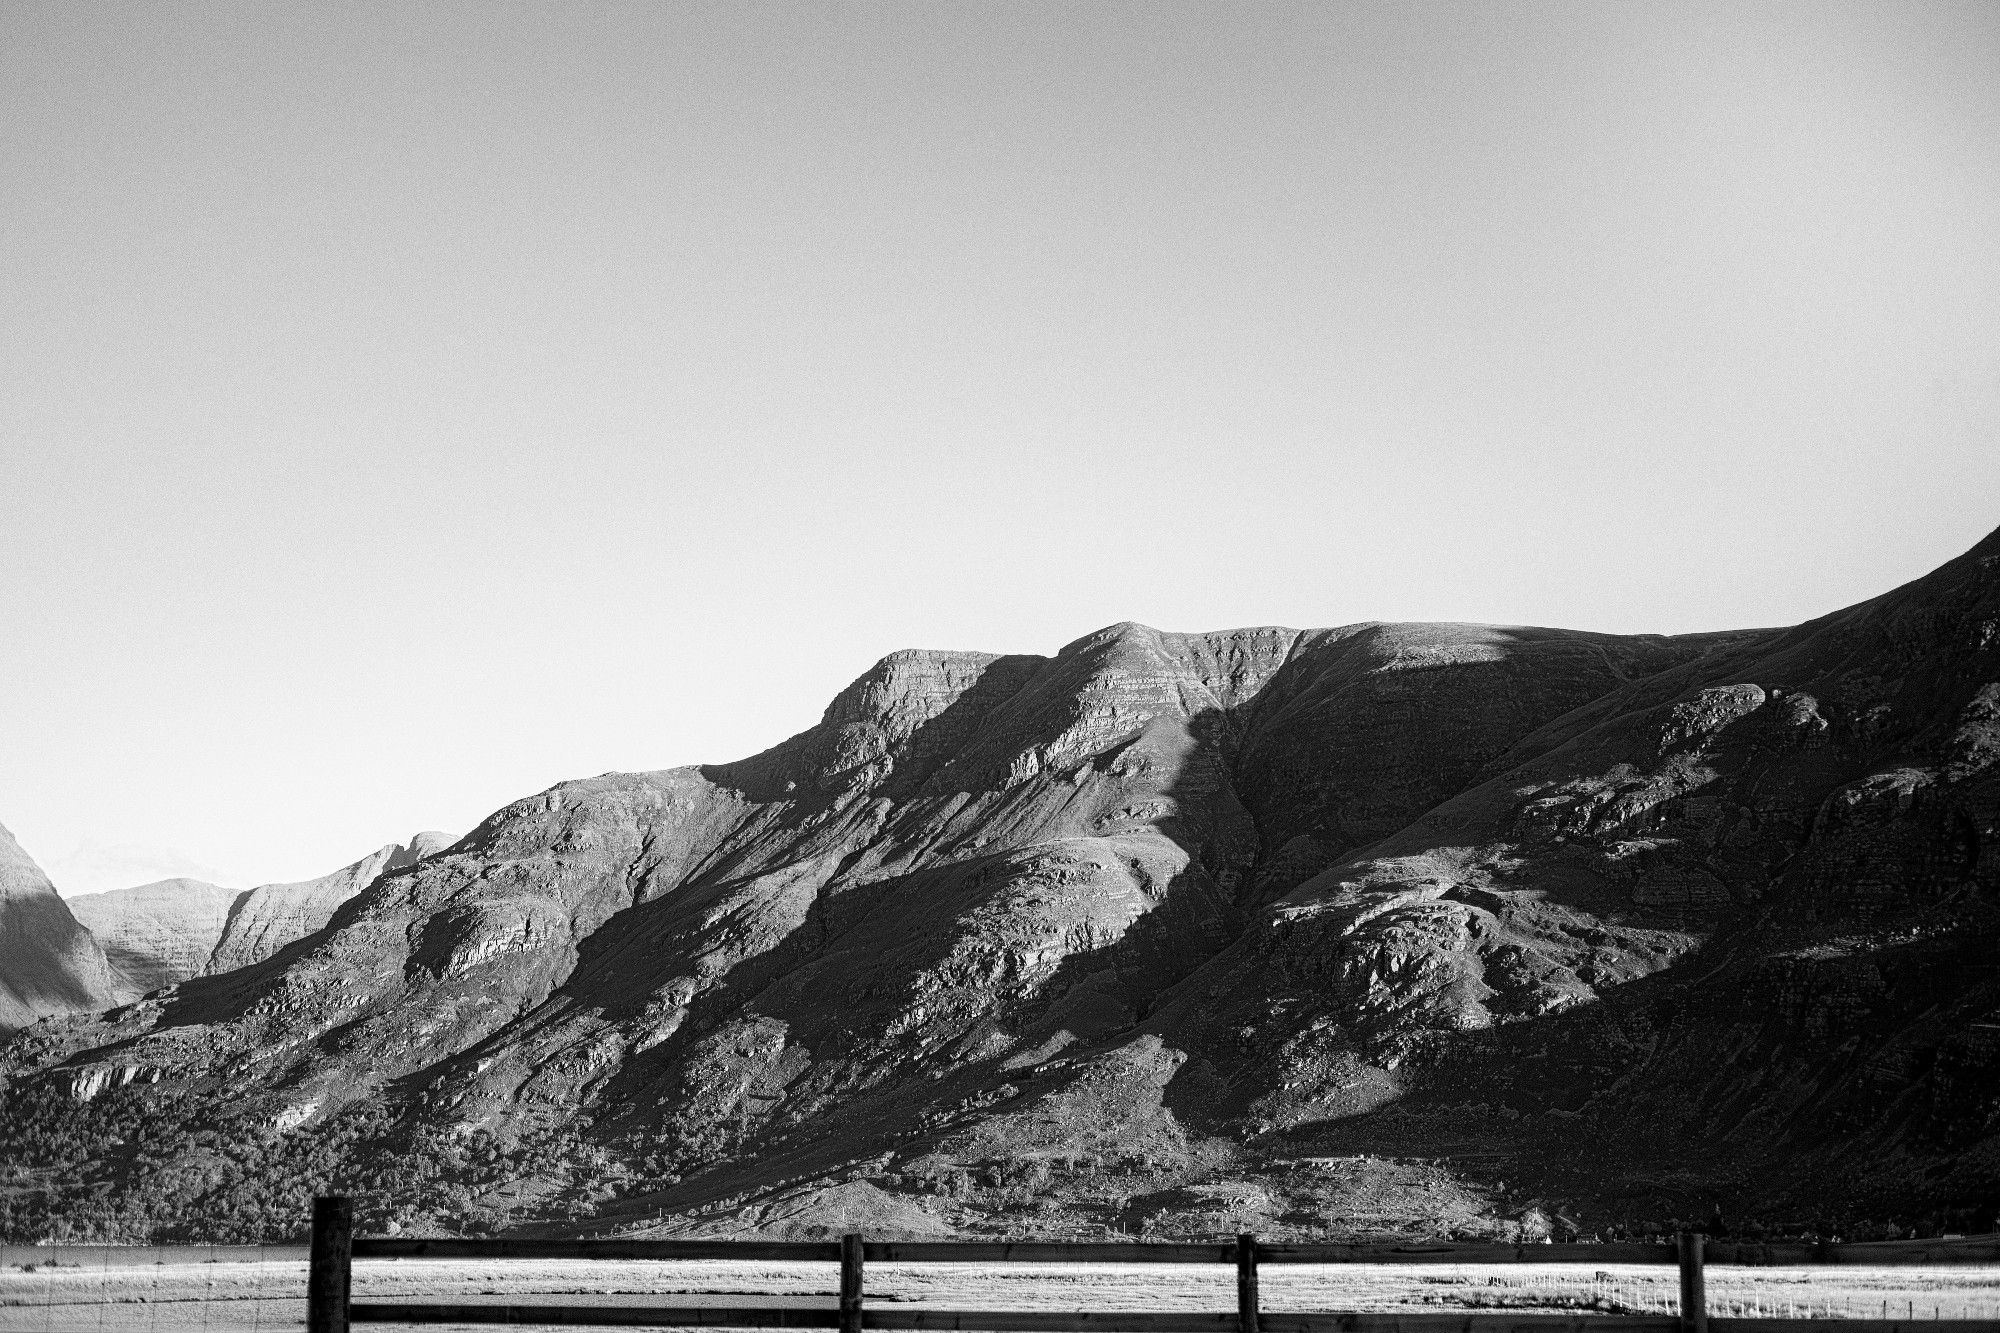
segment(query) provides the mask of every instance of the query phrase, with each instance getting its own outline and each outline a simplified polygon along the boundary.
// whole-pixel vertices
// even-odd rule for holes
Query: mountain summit
[[[448,850],[380,876],[310,935],[258,960],[96,1017],[42,1020],[0,1051],[12,1152],[30,1154],[45,1188],[0,1205],[15,1238],[45,1234],[87,1173],[129,1233],[234,1237],[296,1228],[316,1188],[358,1193],[375,1222],[458,1231],[529,1224],[820,1235],[854,1223],[924,1234],[1416,1233],[1508,1236],[1557,1210],[1595,1229],[1646,1229],[1719,1208],[1756,1226],[1830,1216],[1846,1229],[1969,1216],[2000,1192],[2000,974],[2000,532],[1923,580],[1798,628],[1625,637],[1528,627],[1393,624],[1176,634],[1119,624],[1047,656],[896,652],[837,695],[818,726],[743,762],[572,781],[505,807]]]

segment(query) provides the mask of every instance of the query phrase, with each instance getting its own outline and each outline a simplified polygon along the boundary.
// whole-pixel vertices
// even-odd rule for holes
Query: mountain
[[[125,998],[100,946],[74,917],[43,872],[4,828],[0,828],[0,1037],[45,1015],[106,1008],[118,998]]]
[[[130,888],[75,896],[66,902],[78,921],[95,937],[131,992],[141,995],[202,973],[229,920],[232,909],[244,892],[188,878],[173,878]]]
[[[123,1234],[246,1236],[296,1229],[316,1187],[357,1193],[371,1223],[454,1231],[525,1225],[824,1235],[854,1224],[914,1234],[1529,1234],[1561,1215],[1594,1230],[1835,1225],[1847,1236],[1981,1222],[2000,1186],[2000,532],[1923,580],[1800,627],[1661,637],[1510,627],[1393,624],[1175,634],[1119,624],[1047,656],[896,652],[836,697],[819,725],[747,761],[568,782],[500,810],[449,850],[383,876],[282,952],[101,1016],[44,1021],[0,1051],[0,1150],[32,1154],[43,1189],[0,1201],[7,1234],[46,1234],[88,1178]]]
[[[257,962],[324,926],[336,908],[386,871],[410,865],[451,843],[447,834],[429,832],[417,834],[408,846],[391,843],[328,875],[300,883],[267,884],[243,892],[183,878],[71,898],[67,906],[98,940],[132,993],[142,994],[198,976],[231,970]]]

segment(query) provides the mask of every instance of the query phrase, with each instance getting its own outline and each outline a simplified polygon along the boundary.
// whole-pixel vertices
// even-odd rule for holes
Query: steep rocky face
[[[310,881],[264,885],[248,890],[234,890],[183,878],[68,899],[70,910],[102,945],[125,990],[139,996],[193,977],[224,972],[255,963],[324,927],[334,910],[385,872],[413,864],[450,844],[447,834],[429,832],[417,834],[407,846],[391,843],[336,871]]]
[[[5,1050],[9,1098],[34,1123],[142,1125],[161,1142],[255,1141],[260,1198],[301,1216],[309,1182],[334,1178],[409,1225],[499,1225],[534,1218],[819,1229],[893,1215],[904,1230],[1336,1230],[1361,1224],[1469,1231],[1515,1227],[1500,1179],[1598,1219],[1655,1220],[1707,1206],[1914,1210],[1949,1206],[1995,1182],[1994,1069],[1979,1023],[2000,997],[1982,963],[1994,934],[1995,761],[2000,747],[2000,534],[1924,581],[1801,628],[1665,638],[1439,624],[1177,635],[1121,624],[1044,657],[895,653],[838,696],[818,726],[752,760],[565,784],[505,808],[447,851],[383,875],[293,948],[98,1019],[41,1025]],[[251,1166],[183,1171],[171,1209],[164,1173],[120,1177],[130,1216],[216,1234],[237,1223]],[[1313,1174],[1326,1156],[1442,1158],[1444,1165]],[[1578,1128],[1606,1147],[1579,1176]],[[1793,1188],[1755,1195],[1778,1162]]]
[[[120,890],[78,896],[67,901],[71,911],[99,942],[113,966],[135,994],[144,994],[203,972],[242,892],[187,878],[176,878]]]
[[[103,1009],[122,995],[102,949],[71,913],[42,871],[4,828],[0,828],[0,1036],[32,1023],[42,1016]]]

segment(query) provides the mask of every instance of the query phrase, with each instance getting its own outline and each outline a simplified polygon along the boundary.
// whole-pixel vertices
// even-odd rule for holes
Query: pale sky
[[[1137,4],[47,3],[0,6],[0,818],[70,893],[190,872],[238,885],[316,875],[423,827],[463,831],[506,802],[572,776],[740,758],[810,724],[846,681],[900,646],[1043,652],[1125,618],[1177,630],[1434,618],[1661,632],[1791,623],[1882,592],[1963,551],[2000,519],[2000,7],[1979,3]]]

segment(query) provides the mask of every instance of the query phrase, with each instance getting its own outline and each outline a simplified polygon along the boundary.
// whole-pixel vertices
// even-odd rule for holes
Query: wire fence
[[[307,1247],[186,1245],[158,1247],[70,1246],[0,1247],[0,1330],[17,1333],[286,1333],[306,1326]],[[352,1262],[353,1299],[358,1302],[520,1305],[835,1308],[839,1290],[839,1264],[815,1261],[363,1258]],[[1261,1269],[1261,1309],[1271,1314],[1335,1309],[1396,1314],[1677,1316],[1678,1276],[1672,1265],[1592,1264],[1589,1245],[1579,1245],[1577,1262],[1521,1265],[1295,1264]],[[1222,1264],[869,1263],[867,1300],[900,1310],[1146,1311],[1227,1312],[1235,1310],[1235,1274]],[[1707,1302],[1711,1319],[1992,1321],[2000,1331],[2000,1263],[1976,1262],[1940,1267],[1707,1267]]]
[[[0,1330],[17,1333],[277,1333],[305,1325],[308,1254],[305,1246],[237,1246],[184,1245],[155,1247],[117,1246],[0,1246]]]

